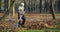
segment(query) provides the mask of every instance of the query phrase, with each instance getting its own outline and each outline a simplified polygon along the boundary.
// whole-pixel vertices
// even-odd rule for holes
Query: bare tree
[[[41,14],[42,6],[42,0],[40,0],[40,12]]]
[[[0,12],[1,10],[1,0],[0,1]]]
[[[53,2],[53,0],[50,0],[50,10],[52,14],[53,20],[55,19],[55,13],[53,5],[54,5]]]

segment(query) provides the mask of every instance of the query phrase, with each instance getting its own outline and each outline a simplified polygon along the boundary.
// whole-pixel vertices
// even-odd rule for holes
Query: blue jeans
[[[24,15],[22,17],[23,22],[22,20],[22,24],[21,21],[18,21],[18,27],[19,26],[21,25],[22,27],[25,23],[26,19]],[[18,20],[20,19],[20,13],[18,13]]]

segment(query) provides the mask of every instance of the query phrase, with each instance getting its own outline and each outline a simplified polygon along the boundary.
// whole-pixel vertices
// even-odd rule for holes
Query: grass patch
[[[22,31],[25,32],[60,32],[60,30],[24,30],[26,31]]]
[[[59,29],[55,29],[51,28],[53,29],[49,29],[41,30],[19,30],[21,31],[16,30],[15,32],[60,32],[60,30]],[[1,32],[13,32],[12,29],[8,29],[6,30],[4,29],[0,31]]]

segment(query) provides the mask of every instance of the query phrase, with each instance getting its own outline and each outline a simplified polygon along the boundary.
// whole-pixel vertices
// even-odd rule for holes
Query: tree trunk
[[[1,10],[1,0],[0,1],[0,12]]]
[[[52,0],[50,0],[50,5],[51,3],[50,8],[50,10],[52,14],[53,20],[55,19],[55,14],[53,13],[55,13],[53,9],[54,9]]]
[[[60,14],[60,0],[58,0],[58,11]]]
[[[42,0],[40,0],[40,14],[42,10]]]

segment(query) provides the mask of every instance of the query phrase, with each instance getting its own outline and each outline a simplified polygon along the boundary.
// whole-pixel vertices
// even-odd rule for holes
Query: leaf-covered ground
[[[26,18],[37,18],[37,20],[35,19],[26,20],[25,24],[24,24],[25,28],[23,28],[21,27],[21,28],[14,28],[14,24],[16,24],[17,20],[14,20],[14,21],[9,22],[8,20],[4,20],[3,22],[0,22],[0,31],[13,31],[13,32],[16,32],[16,31],[27,31],[28,32],[29,30],[40,30],[43,32],[46,30],[47,32],[51,30],[51,31],[58,31],[59,32],[60,31],[60,19],[59,18],[55,19],[56,20],[48,19],[48,20],[43,18],[43,17],[47,17],[43,15],[41,16],[41,15],[39,16],[39,14],[37,14],[37,16],[36,15],[33,15],[33,14],[27,15],[27,14],[25,15],[26,16]],[[17,18],[17,14],[16,17],[11,15],[10,16],[8,15],[8,17],[7,18]],[[38,20],[40,18],[41,20]],[[42,19],[40,17],[42,17]],[[42,31],[43,29],[44,31]],[[1,14],[0,15],[1,16]],[[58,16],[59,16],[59,15]],[[49,16],[50,17],[50,16]],[[27,31],[28,30],[28,31]],[[58,31],[59,30],[59,31]]]

